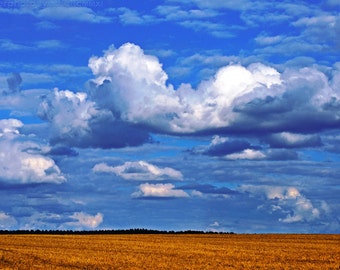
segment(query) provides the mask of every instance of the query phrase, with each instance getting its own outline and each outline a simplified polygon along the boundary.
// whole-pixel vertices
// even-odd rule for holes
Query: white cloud
[[[297,98],[303,98],[297,95],[304,93],[304,101],[306,105],[312,105],[315,109],[317,111],[326,103],[330,101],[333,97],[339,99],[340,95],[333,89],[332,89],[327,76],[316,68],[305,67],[300,69],[287,69],[282,75],[282,77],[285,82],[287,86],[286,92],[290,94],[294,91]],[[305,87],[304,91],[300,90]]]
[[[15,111],[25,111],[26,115],[30,114],[35,116],[36,115],[36,111],[39,106],[41,102],[41,97],[48,94],[50,92],[49,90],[41,89],[31,89],[29,90],[22,91],[19,93],[17,93],[6,95],[1,96],[0,101],[0,109],[10,110]],[[1,94],[1,89],[0,91],[0,96]]]
[[[225,156],[226,159],[233,160],[243,159],[252,160],[261,160],[266,158],[266,155],[262,152],[258,150],[250,149],[246,149],[242,151],[242,152],[230,154]]]
[[[87,129],[87,120],[91,117],[90,113],[94,110],[92,102],[87,102],[87,97],[86,93],[80,92],[74,93],[68,90],[64,90],[59,91],[58,89],[54,89],[54,94],[53,92],[55,98],[52,102],[58,103],[53,107],[62,111],[68,111],[72,108],[72,113],[61,115],[56,115],[50,114],[45,110],[42,112],[47,113],[46,118],[50,119],[54,117],[63,118],[67,118],[65,122],[71,121],[70,126],[75,126],[75,128],[83,129]],[[41,105],[44,109],[46,104],[44,102]],[[59,118],[56,122],[61,122]],[[72,115],[72,118],[69,116]],[[71,120],[74,119],[74,121]]]
[[[219,227],[220,225],[221,224],[217,221],[214,221],[213,223],[208,226],[215,227]]]
[[[35,43],[35,48],[40,49],[59,49],[67,47],[61,41],[57,40],[40,40]]]
[[[176,93],[171,86],[166,86],[167,75],[163,70],[161,65],[156,57],[144,54],[140,47],[130,43],[122,45],[119,49],[110,48],[103,57],[92,57],[89,61],[89,66],[97,78],[94,81],[98,87],[92,89],[92,95],[98,104],[112,110],[113,112],[118,113],[123,120],[135,123],[147,123],[158,127],[167,126],[170,119],[174,117],[180,106]],[[104,84],[105,80],[111,82]]]
[[[272,147],[282,147],[289,148],[298,147],[319,146],[321,145],[321,141],[319,137],[320,136],[314,135],[298,134],[289,132],[283,132],[281,133],[276,133],[271,135],[269,139],[269,142]]]
[[[24,51],[31,50],[29,51],[35,50],[39,50],[43,49],[45,50],[58,49],[62,49],[68,47],[60,41],[58,40],[40,40],[33,43],[28,43],[24,44],[16,43],[11,40],[7,39],[0,39],[0,50],[7,51]]]
[[[9,183],[41,183],[45,182],[52,183],[61,183],[66,180],[59,168],[51,158],[38,154],[43,151],[40,145],[19,134],[19,130],[17,128],[24,126],[20,121],[13,119],[6,119],[4,120],[0,120],[0,165],[0,178]]]
[[[159,14],[164,16],[167,20],[177,21],[191,19],[201,19],[214,17],[220,14],[216,12],[217,11],[206,9],[207,10],[199,9],[185,9],[180,6],[166,5],[161,5],[156,8],[156,10]]]
[[[222,1],[218,0],[189,0],[188,2],[194,3],[195,4],[200,7],[204,8],[213,9],[225,9],[240,10],[244,10],[249,8],[252,7],[253,3],[247,0],[241,0],[236,3],[232,0],[226,0]],[[176,0],[170,0],[173,2],[177,2],[182,3],[182,1]]]
[[[39,116],[44,119],[49,120],[52,124],[51,132],[52,134],[52,138],[81,138],[91,132],[89,125],[89,121],[98,114],[93,102],[87,100],[87,96],[86,93],[80,92],[74,93],[68,90],[62,90],[54,89],[54,92],[45,100],[40,105],[39,112]]]
[[[278,43],[283,39],[283,36],[278,35],[274,36],[267,36],[261,35],[257,37],[256,36],[255,40],[258,44],[263,45],[270,45]]]
[[[103,221],[103,214],[99,213],[93,216],[83,212],[76,212],[71,216],[69,217],[77,221],[73,222],[68,222],[67,225],[73,227],[74,227],[77,229],[87,228],[94,229],[98,227]]]
[[[217,135],[215,135],[215,137],[214,135],[210,144],[210,146],[212,146],[216,145],[221,144],[228,141],[229,139],[226,137],[221,137]]]
[[[127,43],[116,49],[112,47],[107,51],[105,53],[103,57],[91,57],[89,61],[89,66],[92,70],[93,74],[97,76],[95,82],[101,83],[106,79],[114,81],[114,80],[120,78],[117,76],[123,76],[123,79],[129,79],[132,77],[135,83],[139,82],[155,88],[155,90],[162,89],[166,90],[165,83],[168,78],[167,74],[162,70],[162,66],[156,57],[149,55],[145,55],[142,49],[138,46],[131,43]]]
[[[37,17],[45,19],[60,20],[72,20],[88,22],[97,23],[106,23],[111,21],[110,17],[106,17],[96,14],[91,8],[85,7],[64,7],[60,6],[58,7],[47,7],[39,10],[36,14],[34,13]]]
[[[298,26],[308,26],[321,25],[325,25],[328,27],[334,27],[336,23],[337,18],[336,16],[328,15],[320,15],[322,16],[311,17],[307,17],[301,18],[295,22],[294,21],[293,25]]]
[[[92,169],[93,172],[98,173],[116,173],[115,168],[115,167],[110,166],[105,163],[98,163],[100,164],[96,164]]]
[[[0,122],[0,137],[4,136],[6,134],[19,134],[19,128],[21,128],[25,125],[19,120],[15,119],[1,119]]]
[[[211,21],[193,20],[185,20],[178,23],[182,26],[192,29],[196,31],[205,31],[213,36],[220,38],[230,38],[235,36],[236,35],[230,31],[233,29],[228,29],[224,24],[212,22]]]
[[[92,8],[95,6],[89,5],[91,3],[95,4],[96,1],[89,1],[82,3],[79,1],[72,3],[69,1],[62,3],[55,1],[47,1],[39,3],[36,1],[29,3],[20,3],[16,2],[11,6],[7,8],[1,8],[1,2],[0,5],[0,13],[16,14],[21,15],[26,15],[26,14],[34,16],[40,19],[49,20],[57,20],[76,21],[92,23],[108,23],[112,21],[110,17],[97,14]],[[38,27],[48,29],[54,29],[57,27],[52,24],[43,22],[39,24],[38,23]]]
[[[139,145],[148,141],[148,131],[172,133],[194,133],[199,131],[220,128],[236,128],[240,130],[246,129],[252,125],[255,130],[269,130],[278,125],[277,130],[284,130],[286,124],[285,119],[294,119],[294,113],[300,113],[302,107],[307,110],[322,114],[322,106],[334,98],[340,98],[329,85],[327,76],[315,68],[287,69],[281,74],[274,68],[258,63],[254,63],[246,67],[234,64],[222,67],[208,80],[202,81],[195,90],[188,84],[183,84],[176,90],[167,81],[168,77],[157,58],[147,54],[137,45],[126,43],[117,49],[112,47],[101,57],[90,57],[89,66],[95,76],[88,84],[88,94],[57,90],[42,103],[40,115],[52,123],[54,142],[65,141],[76,146],[124,147],[128,145]],[[236,156],[231,156],[232,159],[264,159],[263,153],[250,149]],[[103,146],[103,127],[112,134],[109,138],[120,139],[118,143],[111,142]],[[131,132],[131,129],[146,132],[139,138],[132,137],[127,143],[121,134],[136,136],[137,132]],[[288,117],[277,118],[276,113],[289,114]],[[261,122],[256,118],[261,116]]]
[[[295,134],[287,132],[283,132],[278,135],[289,144],[294,144],[299,143],[306,140],[310,138],[310,136],[301,134]]]
[[[280,211],[284,214],[287,214],[286,217],[278,219],[280,222],[287,223],[310,221],[314,220],[319,219],[322,208],[324,208],[325,202],[322,202],[320,209],[314,207],[310,200],[300,193],[298,189],[294,187],[276,186],[259,186],[245,185],[241,187],[242,191],[250,192],[256,196],[260,196],[265,195],[266,199],[268,199],[270,204],[273,211]]]
[[[194,132],[202,129],[228,126],[232,113],[232,104],[238,98],[253,91],[259,87],[268,89],[273,85],[281,83],[280,74],[273,68],[257,63],[246,68],[239,65],[232,65],[221,68],[213,78],[200,84],[197,90],[192,89],[189,85],[182,85],[176,92],[171,85],[166,85],[167,75],[156,57],[144,54],[141,48],[128,42],[117,49],[112,48],[107,51],[103,57],[92,57],[88,63],[96,78],[93,82],[97,85],[91,89],[92,96],[98,104],[110,109],[124,120],[135,123],[144,123],[164,131],[179,132]]]
[[[94,166],[93,171],[96,172],[114,173],[120,176],[125,179],[130,180],[140,180],[144,181],[149,180],[158,180],[171,179],[182,180],[183,178],[182,173],[174,169],[168,167],[162,168],[156,166],[144,161],[137,161],[135,162],[125,162],[123,165],[114,167],[108,165],[104,163],[99,163]]]
[[[317,43],[307,42],[302,38],[298,36],[292,36],[283,38],[280,42],[266,46],[263,48],[258,48],[254,50],[254,53],[261,55],[270,55],[268,54],[274,55],[281,54],[284,56],[295,57],[298,53],[301,55],[308,55],[308,53],[314,53],[320,51],[324,51],[329,49],[327,44],[321,43]]]
[[[191,9],[186,9],[179,6],[171,5],[159,5],[154,9],[155,13],[151,15],[152,14],[142,14],[138,11],[123,7],[117,8],[112,8],[105,10],[110,13],[117,14],[121,23],[127,25],[136,25],[153,24],[162,22],[167,21],[171,21],[187,28],[191,28],[195,31],[206,31],[207,33],[217,37],[223,37],[221,38],[235,36],[228,31],[234,27],[230,26],[226,29],[225,25],[218,22],[214,22],[207,20],[207,19],[216,17],[220,15],[217,11],[210,9],[201,9],[197,8]]]
[[[291,20],[291,25],[296,27],[296,32],[299,34],[292,36],[266,36],[261,34],[255,39],[260,45],[267,46],[262,49],[256,49],[254,52],[268,54],[276,54],[280,53],[287,56],[303,55],[308,56],[314,55],[314,53],[323,51],[329,53],[327,54],[335,56],[340,43],[339,35],[340,27],[340,16],[330,12],[317,12],[311,10],[303,12],[300,14],[294,14],[294,11],[301,10],[297,6],[291,5],[290,10],[290,15],[287,19]],[[262,17],[267,19],[267,15]]]
[[[138,12],[138,11],[123,7],[119,7],[121,8],[111,8],[106,10],[107,12],[117,14],[121,23],[127,25],[135,25],[148,24],[152,23],[152,24],[156,23],[160,20],[159,19],[151,15],[143,15]]]
[[[16,219],[13,217],[3,212],[0,212],[0,229],[8,229],[16,225],[17,223]]]
[[[72,92],[68,90],[56,90],[45,97],[39,108],[38,115],[43,119],[49,121],[51,125],[50,132],[50,142],[53,144],[61,143],[68,146],[87,147],[116,148],[140,145],[149,141],[149,135],[147,131],[136,127],[132,124],[116,119],[113,113],[107,109],[103,108],[98,108],[97,104],[89,99],[86,93],[82,92]]]
[[[175,197],[181,197],[185,198],[190,196],[184,191],[179,189],[173,189],[176,187],[172,184],[154,184],[144,183],[146,184],[141,184],[139,187],[139,191],[136,192],[131,195],[134,197],[156,197],[160,198]]]
[[[195,190],[194,189],[191,193],[192,196],[195,197],[204,197],[204,194],[202,192]]]
[[[30,47],[26,45],[15,43],[8,39],[0,39],[0,50],[9,51],[25,50],[30,49]]]
[[[25,85],[32,84],[49,83],[50,83],[54,82],[55,78],[54,80],[53,75],[45,73],[37,73],[25,72],[20,73],[20,74],[22,77],[25,84]]]
[[[37,154],[31,154],[27,152],[26,148],[35,148],[39,147],[37,144],[30,142],[23,143],[19,142],[4,140],[0,140],[0,161],[1,165],[0,170],[0,178],[11,183],[60,183],[66,181],[59,168],[51,158]]]

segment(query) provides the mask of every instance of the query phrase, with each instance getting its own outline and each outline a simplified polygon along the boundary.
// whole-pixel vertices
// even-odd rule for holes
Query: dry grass
[[[340,235],[217,235],[213,234],[187,235],[168,235],[163,235],[0,235],[0,269],[125,269],[274,269],[340,269]]]

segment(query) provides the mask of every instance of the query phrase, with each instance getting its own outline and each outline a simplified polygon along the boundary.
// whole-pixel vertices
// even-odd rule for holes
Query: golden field
[[[151,269],[321,269],[340,269],[340,235],[257,234],[162,234],[131,234],[93,235],[15,235],[5,234],[0,236],[0,269]]]

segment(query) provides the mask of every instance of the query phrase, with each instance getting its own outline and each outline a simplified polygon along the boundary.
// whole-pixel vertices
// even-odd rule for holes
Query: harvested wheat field
[[[170,235],[166,234],[90,235],[6,235],[0,235],[0,269],[151,269],[323,269],[340,269],[340,235],[292,235],[280,234],[248,235],[210,234]]]

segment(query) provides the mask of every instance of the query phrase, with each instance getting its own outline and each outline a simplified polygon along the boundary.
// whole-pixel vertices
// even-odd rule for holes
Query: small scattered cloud
[[[4,229],[7,230],[11,228],[14,228],[15,225],[17,225],[17,222],[15,218],[3,212],[0,212],[0,229]]]
[[[216,221],[211,224],[208,226],[215,227],[219,227],[220,225],[218,221]]]
[[[169,21],[177,21],[199,19],[211,18],[220,15],[217,11],[209,9],[201,9],[197,8],[191,9],[186,9],[180,6],[174,5],[161,5],[156,7],[156,12],[161,15],[164,16],[165,19]]]
[[[227,0],[222,2],[217,0],[210,1],[202,0],[192,0],[192,2],[196,3],[198,6],[207,8],[216,9],[223,9],[240,10],[244,10],[252,7],[253,5],[251,1],[247,0],[240,0],[236,5],[235,2],[231,0]]]
[[[42,20],[45,22],[49,20],[56,21],[74,21],[92,23],[108,23],[112,21],[111,17],[98,14],[94,10],[94,8],[98,7],[94,4],[100,1],[87,1],[87,3],[80,3],[81,1],[72,4],[69,0],[67,3],[64,0],[63,3],[51,1],[38,3],[37,1],[30,3],[25,2],[27,3],[20,3],[16,2],[11,5],[6,6],[0,4],[0,13],[14,14],[19,15],[30,15]],[[49,29],[53,28],[52,24],[47,24],[46,23],[38,25],[39,28]],[[95,5],[89,5],[90,2]]]
[[[215,22],[198,20],[185,20],[179,23],[179,24],[184,27],[195,30],[196,31],[204,31],[210,33],[212,36],[220,38],[231,38],[235,36],[235,34],[223,24]]]
[[[111,14],[117,15],[120,22],[124,25],[137,25],[154,24],[159,22],[158,18],[152,15],[144,15],[139,13],[138,11],[124,7],[121,7],[117,8],[110,8],[105,11]]]
[[[130,180],[138,180],[142,181],[171,179],[178,180],[182,180],[183,176],[181,172],[171,168],[167,167],[161,168],[144,161],[138,161],[134,162],[126,162],[122,165],[113,167],[109,166],[105,163],[100,163],[95,165],[92,170],[97,173],[103,172],[106,173],[114,173],[125,179]]]
[[[189,184],[181,186],[182,189],[187,190],[192,190],[193,194],[193,195],[200,196],[206,195],[221,196],[226,197],[239,194],[239,192],[235,190],[233,190],[227,187],[217,187],[211,184]]]
[[[146,184],[141,184],[138,191],[132,194],[132,197],[139,198],[186,198],[190,196],[184,191],[180,189],[175,189],[175,186],[172,184],[154,184],[144,183]]]
[[[32,51],[49,50],[64,49],[68,46],[59,40],[53,40],[55,39],[47,40],[40,40],[30,43],[31,42],[21,43],[17,43],[9,39],[0,39],[0,50],[5,51],[13,52],[18,51]]]
[[[317,135],[312,135],[298,134],[287,132],[281,132],[283,133],[279,133],[273,134],[266,138],[266,142],[269,143],[272,148],[292,148],[313,147],[318,147],[322,145],[321,138]]]
[[[59,49],[66,48],[66,45],[64,44],[59,40],[40,40],[42,41],[37,41],[35,44],[35,48],[40,49]]]
[[[335,60],[337,51],[340,45],[340,39],[338,38],[340,29],[340,17],[330,12],[316,12],[311,10],[307,10],[301,14],[293,14],[293,10],[291,13],[285,20],[290,22],[290,26],[295,27],[295,35],[274,35],[272,36],[262,33],[254,40],[263,48],[257,48],[255,51],[256,53],[269,55],[278,54],[284,55],[288,57],[296,56],[298,54],[306,56],[312,56],[317,52],[328,52]],[[290,9],[294,8],[293,4]],[[263,18],[267,19],[267,15]]]
[[[269,36],[261,35],[257,37],[256,36],[255,40],[258,44],[263,45],[270,45],[278,43],[283,39],[283,37],[279,35],[273,36]]]
[[[207,146],[199,145],[188,151],[193,154],[201,154],[211,156],[219,157],[223,159],[232,160],[298,160],[298,153],[288,148],[303,147],[307,147],[312,145],[306,143],[294,144],[294,146],[290,145],[282,145],[278,147],[283,149],[268,148],[264,145],[251,145],[248,141],[244,140],[240,140],[230,139],[226,137],[221,137],[217,135],[212,138],[211,143]],[[269,139],[266,139],[265,143],[268,143]],[[270,145],[270,147],[275,147],[274,145]]]
[[[75,212],[74,214],[69,217],[74,220],[76,221],[69,222],[65,224],[66,226],[71,227],[77,229],[96,229],[103,221],[103,214],[101,213],[97,213],[96,215],[92,215],[82,212]]]
[[[251,147],[251,145],[249,142],[242,140],[230,140],[227,138],[221,137],[217,135],[215,136],[214,136],[211,143],[208,147],[203,153],[203,154],[213,156],[223,156],[242,151]]]
[[[225,156],[226,159],[233,160],[262,160],[266,158],[266,156],[263,152],[259,150],[250,149],[246,149],[238,153],[229,154]]]
[[[44,30],[48,31],[55,30],[59,29],[59,25],[58,27],[56,24],[49,21],[40,21],[35,24],[36,28],[40,30]]]
[[[27,50],[31,48],[29,46],[17,43],[16,43],[9,39],[0,39],[0,50],[5,51],[12,51]]]
[[[69,7],[61,6],[57,7],[47,7],[39,10],[33,14],[42,19],[57,20],[69,20],[85,22],[98,23],[107,23],[111,21],[111,18],[96,14],[91,8],[87,7]]]
[[[124,7],[114,8],[110,8],[106,10],[107,13],[117,15],[120,22],[124,25],[140,25],[157,24],[165,22],[171,22],[184,27],[197,31],[203,31],[213,36],[220,38],[227,38],[235,36],[230,30],[234,30],[217,20],[216,19],[221,15],[216,10],[210,9],[199,9],[201,8],[185,9],[178,5],[159,5],[149,13],[143,14],[136,10]]]

